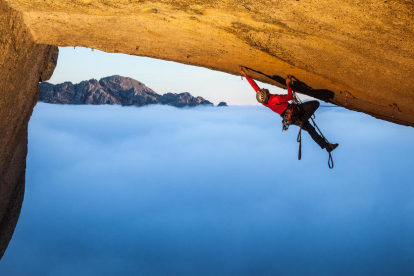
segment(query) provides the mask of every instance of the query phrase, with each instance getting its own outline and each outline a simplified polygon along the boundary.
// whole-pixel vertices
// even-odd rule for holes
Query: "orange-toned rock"
[[[57,47],[45,45],[37,45],[33,40],[29,31],[24,24],[21,14],[10,9],[4,2],[0,0],[0,131],[0,258],[1,258],[11,238],[19,216],[24,194],[27,147],[27,130],[28,122],[40,92],[38,83],[40,79],[44,80],[51,76],[56,63],[57,53]]]
[[[24,21],[37,43],[61,46],[82,46],[99,49],[108,52],[119,52],[168,60],[205,67],[238,75],[238,64],[252,69],[251,74],[255,79],[283,87],[285,82],[280,80],[290,73],[301,81],[302,85],[296,88],[306,94],[344,106],[375,114],[380,118],[402,124],[414,125],[414,102],[412,98],[414,67],[414,6],[412,1],[400,1],[302,0],[298,1],[216,0],[203,1],[199,0],[77,0],[73,1],[53,0],[5,0],[9,5],[23,14]]]

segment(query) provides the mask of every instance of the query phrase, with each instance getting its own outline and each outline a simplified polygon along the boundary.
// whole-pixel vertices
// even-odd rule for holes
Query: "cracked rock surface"
[[[180,62],[238,75],[238,64],[249,67],[252,78],[285,88],[283,79],[289,73],[298,79],[296,90],[323,100],[373,115],[378,118],[406,125],[414,125],[414,102],[412,96],[414,81],[414,1],[397,0],[390,1],[318,0],[276,0],[270,1],[258,0],[82,0],[64,1],[60,0],[5,0],[11,7],[20,12],[36,43],[63,46],[82,46],[99,49],[108,52],[118,52]]]

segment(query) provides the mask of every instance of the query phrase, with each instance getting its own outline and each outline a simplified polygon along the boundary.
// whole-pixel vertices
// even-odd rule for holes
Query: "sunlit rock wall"
[[[135,55],[146,56],[200,66],[238,75],[238,64],[254,69],[251,74],[255,79],[284,87],[283,78],[290,73],[302,82],[296,82],[296,90],[330,102],[371,113],[380,118],[403,124],[414,125],[414,108],[412,95],[414,80],[414,1],[384,1],[370,0],[366,1],[344,0],[276,0],[272,1],[254,0],[96,0],[5,0],[14,8],[22,12],[24,19],[36,42],[61,46],[85,46],[109,52],[120,52]]]
[[[4,2],[0,0],[0,122],[0,258],[1,258],[12,236],[19,216],[24,194],[27,147],[27,130],[28,122],[40,92],[38,83],[40,79],[45,80],[52,75],[57,57],[57,47],[35,44],[28,29],[24,25],[21,14],[10,9]]]

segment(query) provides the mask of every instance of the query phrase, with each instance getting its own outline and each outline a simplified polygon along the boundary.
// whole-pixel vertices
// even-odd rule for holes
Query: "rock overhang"
[[[343,0],[317,1],[303,0],[299,1],[215,0],[208,1],[136,0],[79,0],[71,1],[49,0],[5,0],[11,7],[23,14],[24,20],[36,43],[60,46],[83,46],[102,50],[174,61],[238,75],[238,64],[250,68],[250,73],[254,79],[284,88],[284,79],[288,73],[298,78],[296,91],[333,103],[370,114],[378,118],[406,125],[414,126],[414,102],[412,98],[414,65],[414,3],[410,1],[357,1]]]

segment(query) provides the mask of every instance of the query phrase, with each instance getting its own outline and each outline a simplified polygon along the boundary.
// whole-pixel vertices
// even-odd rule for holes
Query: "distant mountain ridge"
[[[114,75],[97,80],[93,79],[75,84],[68,82],[54,85],[46,82],[40,82],[41,94],[40,92],[39,101],[58,104],[91,104],[96,105],[109,104],[132,105],[140,106],[152,104],[157,104],[170,105],[178,107],[205,105],[214,105],[202,97],[193,97],[190,93],[186,92],[177,94],[175,93],[167,93],[163,95],[158,94],[154,91],[135,79]]]

